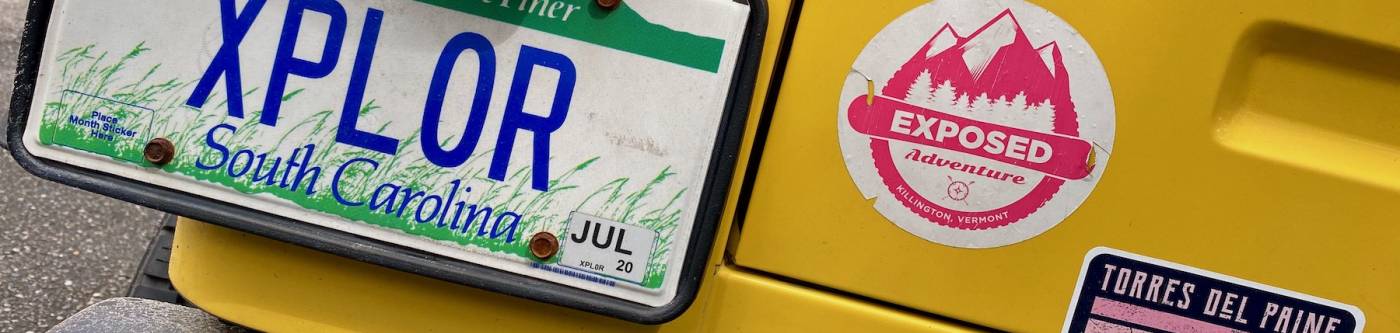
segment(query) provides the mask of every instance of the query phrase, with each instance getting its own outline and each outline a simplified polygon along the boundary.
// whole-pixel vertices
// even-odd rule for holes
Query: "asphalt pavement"
[[[155,234],[163,213],[36,178],[19,167],[6,151],[0,154],[0,332],[43,332],[73,313],[100,300],[124,295],[145,248]],[[26,7],[26,0],[0,0],[0,119],[7,116],[19,39]]]
[[[0,0],[0,125],[3,125],[7,123],[10,98],[13,88],[14,71],[16,64],[20,38],[27,7],[26,0]],[[5,126],[0,126],[0,144],[6,141],[6,131]]]

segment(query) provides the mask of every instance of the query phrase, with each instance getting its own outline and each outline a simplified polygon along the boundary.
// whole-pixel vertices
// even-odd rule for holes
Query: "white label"
[[[563,238],[561,265],[580,269],[585,271],[640,284],[646,273],[649,255],[652,251],[657,238],[657,233],[645,228],[616,222],[581,213],[576,212],[571,215],[566,234]]]

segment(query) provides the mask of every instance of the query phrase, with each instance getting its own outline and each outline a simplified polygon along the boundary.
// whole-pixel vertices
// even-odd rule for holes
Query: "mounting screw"
[[[595,4],[604,9],[611,10],[617,7],[623,0],[595,0]]]
[[[552,257],[558,252],[559,244],[557,237],[553,234],[548,232],[540,232],[533,235],[529,243],[529,250],[533,256],[542,261],[550,259]]]
[[[146,161],[157,166],[162,166],[171,162],[175,153],[175,147],[173,143],[167,139],[163,138],[156,138],[147,143],[143,151],[143,156]]]

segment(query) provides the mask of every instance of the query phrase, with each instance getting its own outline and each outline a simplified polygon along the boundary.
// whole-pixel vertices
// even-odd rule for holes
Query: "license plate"
[[[688,303],[698,276],[709,246],[708,225],[718,221],[717,205],[727,188],[732,160],[722,158],[732,149],[744,111],[730,108],[732,95],[748,96],[735,81],[751,6],[724,0],[669,1],[627,0],[609,10],[591,0],[235,0],[169,1],[134,0],[57,0],[52,5],[43,39],[29,111],[17,117],[25,127],[20,149],[40,158],[29,164],[36,173],[104,193],[244,229],[438,277],[548,301],[560,297],[538,296],[528,278],[552,282],[568,293],[620,299],[654,309]],[[369,251],[364,244],[320,245],[358,238],[319,238],[315,232],[290,235],[277,227],[243,225],[271,215],[298,227],[312,225],[370,239],[369,245],[387,243],[392,253]],[[497,273],[419,267],[403,263],[423,253],[490,268]],[[180,201],[197,199],[237,208],[214,214]],[[69,173],[116,180],[99,186]],[[499,270],[515,274],[499,280]]]

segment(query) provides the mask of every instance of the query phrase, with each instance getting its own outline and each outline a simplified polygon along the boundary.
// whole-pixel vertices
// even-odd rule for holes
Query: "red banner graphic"
[[[975,120],[929,109],[884,97],[875,97],[870,105],[866,96],[860,96],[851,101],[848,108],[848,120],[857,132],[875,137],[906,142],[968,154],[1041,172],[1051,176],[1068,180],[1075,180],[1087,177],[1092,169],[1089,158],[1093,148],[1092,144],[1082,139],[1063,135],[1033,131]]]

